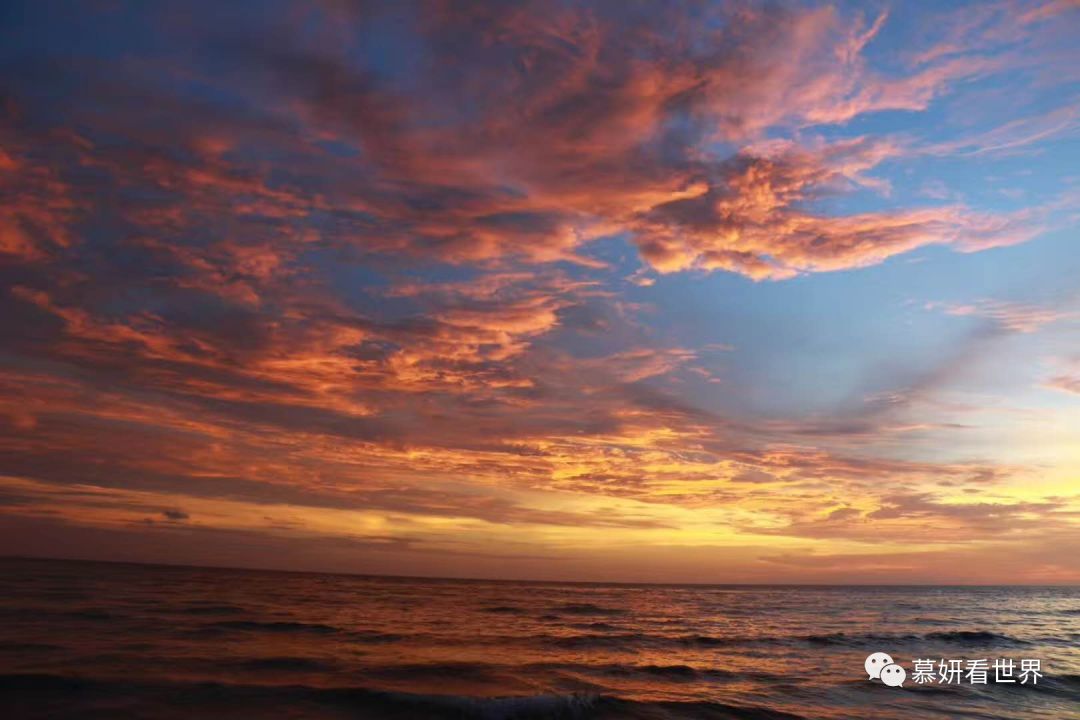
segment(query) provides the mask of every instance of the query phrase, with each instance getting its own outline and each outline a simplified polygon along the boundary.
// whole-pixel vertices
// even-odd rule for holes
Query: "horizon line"
[[[308,575],[322,575],[407,581],[430,581],[439,582],[568,585],[596,586],[732,588],[776,587],[807,588],[839,588],[862,587],[897,588],[910,587],[951,588],[1058,588],[1075,589],[1080,588],[1080,584],[1014,583],[932,583],[920,582],[898,583],[825,583],[679,582],[617,581],[559,580],[447,576],[402,575],[362,572],[309,570],[221,565],[199,565],[187,563],[157,562],[130,560],[80,558],[17,554],[0,554],[0,562],[7,560],[122,565],[176,569],[199,570],[230,570],[234,571]]]

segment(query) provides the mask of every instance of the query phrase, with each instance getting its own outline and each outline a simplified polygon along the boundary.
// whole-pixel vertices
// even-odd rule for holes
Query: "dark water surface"
[[[29,560],[1,559],[0,569],[0,716],[11,718],[481,718],[487,720],[522,718],[1080,718],[1080,588],[633,586],[422,580]],[[913,658],[997,658],[1039,658],[1044,676],[1034,685],[969,685],[916,684],[910,680]],[[869,681],[861,666],[867,653],[885,650],[908,669],[909,679],[901,689]]]

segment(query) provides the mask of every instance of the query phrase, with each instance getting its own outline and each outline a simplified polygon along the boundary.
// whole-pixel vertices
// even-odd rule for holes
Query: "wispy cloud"
[[[925,305],[927,310],[941,310],[949,315],[960,317],[974,317],[987,319],[1006,331],[1021,333],[1032,333],[1046,326],[1060,321],[1074,319],[1080,316],[1077,312],[1057,307],[1050,307],[1004,301],[982,299],[973,303],[957,304],[932,302]]]

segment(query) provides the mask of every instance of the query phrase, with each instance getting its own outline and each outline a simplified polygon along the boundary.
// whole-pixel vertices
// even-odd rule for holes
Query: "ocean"
[[[469,718],[503,720],[516,718],[743,719],[1080,718],[1080,587],[677,586],[545,583],[418,579],[19,559],[2,559],[0,567],[0,715],[6,718]],[[1039,673],[1009,684],[990,671],[988,681],[913,681],[916,659],[996,662],[1039,660]],[[870,680],[863,661],[873,652],[885,652],[907,671],[901,688]]]

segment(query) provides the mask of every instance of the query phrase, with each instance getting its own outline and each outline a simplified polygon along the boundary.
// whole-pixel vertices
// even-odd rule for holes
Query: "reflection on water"
[[[0,601],[0,703],[17,709],[19,718],[96,713],[111,717],[194,717],[229,712],[241,717],[785,717],[777,713],[816,718],[1074,717],[1080,694],[1080,590],[1065,588],[822,587],[665,587],[419,580],[3,559]],[[909,668],[912,658],[1039,658],[1045,675],[1037,686],[915,686],[896,689],[869,682],[862,668],[867,653],[884,650]]]

